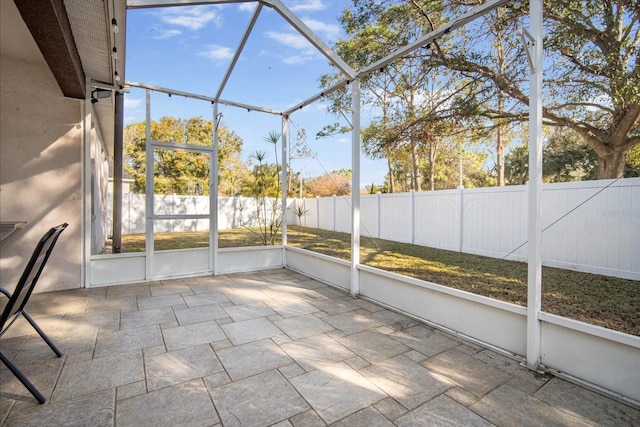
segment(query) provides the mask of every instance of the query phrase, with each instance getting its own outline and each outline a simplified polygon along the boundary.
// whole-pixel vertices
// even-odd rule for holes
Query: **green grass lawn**
[[[369,266],[520,305],[526,306],[527,290],[527,263],[510,261],[378,239],[361,237],[361,263]],[[640,282],[543,266],[542,278],[543,288],[542,307],[544,311],[635,335],[640,335]],[[350,234],[293,226],[288,226],[288,244],[343,259],[350,260]],[[160,233],[155,236],[155,249],[160,250],[208,246],[208,232],[190,233]],[[219,248],[261,245],[260,240],[252,233],[245,229],[220,231],[219,236]],[[144,235],[123,235],[123,252],[144,251]]]

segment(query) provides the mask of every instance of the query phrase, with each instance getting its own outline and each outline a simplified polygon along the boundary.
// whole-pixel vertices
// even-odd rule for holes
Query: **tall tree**
[[[164,149],[157,149],[154,153],[154,192],[158,194],[188,194],[195,187],[202,189],[202,194],[209,194],[209,160],[207,155],[193,152]],[[151,138],[158,141],[173,142],[181,144],[204,145],[211,145],[213,136],[212,131],[212,121],[205,120],[201,117],[182,119],[170,117],[163,117],[158,121],[151,121]],[[134,180],[133,191],[143,193],[145,189],[146,177],[146,144],[145,121],[126,125],[124,133],[124,150],[125,156],[124,169]],[[239,136],[220,125],[218,129],[219,146],[218,161],[223,175],[227,159],[241,152],[243,141]]]
[[[546,125],[570,128],[582,137],[598,156],[597,177],[601,179],[623,177],[625,152],[640,142],[640,4],[635,0],[555,0],[544,2],[546,36],[544,41],[545,55],[545,102],[543,114]],[[490,61],[484,40],[476,40],[476,44],[460,48],[460,42],[454,38],[435,42],[437,55],[433,57],[433,63],[473,80],[475,84],[474,98],[469,98],[466,103],[473,106],[477,114],[507,120],[526,120],[529,97],[524,77],[528,74],[526,58],[521,45],[512,65],[502,70]],[[503,16],[485,15],[485,26],[477,28],[489,35],[488,27],[494,29],[506,20],[514,30],[525,18],[523,10],[505,9]],[[488,87],[494,87],[510,99],[521,105],[520,111],[501,111],[493,104],[485,102]],[[462,5],[469,5],[467,1],[451,0],[450,5],[455,10]],[[441,8],[433,11],[441,14]]]

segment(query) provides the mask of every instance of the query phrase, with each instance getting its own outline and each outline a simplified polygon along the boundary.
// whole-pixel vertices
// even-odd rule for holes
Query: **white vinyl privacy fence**
[[[499,187],[368,195],[361,195],[361,233],[365,236],[487,256],[525,261],[527,254],[527,186],[522,186]],[[543,261],[545,265],[640,280],[640,177],[627,179],[551,184],[543,185]],[[350,233],[350,196],[335,196],[320,198],[288,200],[287,220],[288,224],[300,224],[293,212],[296,207],[302,207],[305,213],[301,220],[303,226]],[[230,198],[220,197],[218,208],[219,230],[257,225],[255,203],[251,198]],[[208,214],[208,196],[172,196],[156,195],[155,202],[162,214]],[[125,194],[123,198],[123,234],[145,233],[145,195]],[[163,220],[156,231],[201,231],[209,229],[209,220]]]
[[[527,261],[527,185],[516,186],[368,195],[361,195],[361,234],[365,236],[493,257]],[[543,261],[545,265],[640,280],[640,178],[550,184],[544,184],[542,193],[543,219]],[[350,196],[295,200],[307,212],[301,223],[308,227],[350,233]]]

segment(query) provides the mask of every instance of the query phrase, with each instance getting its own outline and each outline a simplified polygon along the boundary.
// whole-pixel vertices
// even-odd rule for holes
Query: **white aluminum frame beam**
[[[475,7],[449,23],[434,30],[415,41],[397,50],[391,54],[358,71],[357,77],[361,77],[380,69],[400,58],[436,40],[443,35],[461,27],[483,15],[507,3],[512,3],[514,0],[492,0],[479,6]]]
[[[531,54],[533,65],[530,77],[529,128],[529,160],[528,207],[528,284],[527,307],[527,332],[526,361],[528,369],[537,370],[540,363],[541,351],[540,320],[542,285],[542,263],[541,259],[542,237],[542,151],[543,95],[542,91],[543,81],[543,0],[530,0]]]
[[[218,103],[227,106],[231,106],[253,111],[258,111],[275,115],[283,115],[282,111],[272,110],[267,108],[220,99],[218,99],[211,97],[187,92],[136,82],[126,81],[125,83],[127,86],[140,88],[168,94],[169,95],[174,95],[206,101],[213,104]]]
[[[186,6],[205,5],[218,4],[241,3],[257,2],[260,0],[127,0],[127,8],[133,9],[138,8],[170,7],[171,6]]]
[[[219,99],[230,77],[241,54],[250,35],[251,34],[263,7],[263,4],[258,4],[239,44],[235,51],[234,55],[225,75],[224,76],[218,90],[216,94],[216,99]]]

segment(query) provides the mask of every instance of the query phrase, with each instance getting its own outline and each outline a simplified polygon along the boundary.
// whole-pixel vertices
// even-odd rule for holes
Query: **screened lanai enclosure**
[[[490,0],[476,6],[462,6],[436,26],[407,29],[400,47],[390,50],[360,51],[326,38],[327,29],[284,0],[127,0],[107,9],[111,83],[88,78],[85,87],[83,137],[86,141],[113,139],[113,147],[97,143],[82,152],[82,286],[88,288],[178,278],[287,268],[515,359],[531,370],[552,372],[632,404],[640,402],[640,336],[543,310],[543,266],[614,276],[634,286],[640,282],[640,230],[637,213],[640,208],[640,178],[599,180],[574,186],[543,183],[543,110],[546,106],[543,1]],[[476,152],[464,144],[478,138],[470,121],[448,121],[447,137],[434,138],[430,150],[414,150],[413,141],[427,141],[441,119],[460,107],[457,96],[472,89],[473,79],[445,79],[426,64],[447,65],[443,46],[488,52],[498,48],[485,40],[488,33],[485,16],[504,16],[505,67],[512,67],[519,96],[502,98],[501,90],[490,96],[508,117],[509,138],[528,147],[525,157],[529,179],[514,187],[470,188]],[[414,114],[414,122],[424,124],[422,133],[396,127],[395,144],[403,147],[407,165],[420,156],[459,165],[459,174],[446,178],[455,183],[441,192],[408,191],[386,194],[361,194],[363,173],[371,166],[371,124],[392,121],[393,113],[383,108],[374,86],[397,90],[383,105],[411,107],[434,114]],[[422,268],[405,254],[406,267],[394,269],[382,258],[387,252],[385,240],[526,264],[526,289],[519,300],[492,297],[429,280],[413,272]],[[212,37],[208,50],[192,63],[180,63],[169,46],[132,39],[132,27],[139,29],[152,14],[166,26],[141,29],[158,42],[177,35],[184,50],[193,41],[187,29],[175,27],[181,7],[193,28],[201,17],[235,13],[232,26],[218,29],[235,42],[233,49],[222,45],[222,35]],[[329,170],[350,170],[350,194],[323,198],[305,197],[302,182],[312,163],[329,176]],[[256,184],[268,169],[277,182],[275,193],[260,192],[241,197],[230,176],[241,167],[228,160],[240,155],[239,145],[247,154]],[[344,233],[348,242],[342,258],[303,248],[301,233],[310,228]],[[260,236],[253,244],[220,245],[222,233],[238,229]],[[318,74],[311,78],[281,65],[316,58]],[[479,264],[454,266],[466,282],[491,275]],[[114,131],[95,125],[109,104]],[[136,233],[140,242],[135,252],[123,250],[126,237]],[[403,177],[408,184],[422,178],[408,165]],[[167,188],[168,168],[177,187]],[[514,279],[496,292],[507,295]],[[172,120],[190,131],[174,132]],[[327,247],[338,244],[326,237],[318,237]],[[310,142],[305,136],[323,134],[323,139]],[[198,180],[182,172],[200,170]],[[588,276],[567,276],[565,284]],[[329,136],[323,125],[337,123]],[[444,145],[448,147],[439,158],[433,153]],[[476,276],[466,276],[466,268],[479,270]],[[198,245],[184,236],[198,234]],[[280,45],[269,47],[265,41],[277,39]],[[461,65],[456,76],[468,76]],[[573,301],[574,312],[583,308]],[[297,54],[284,54],[292,47]]]

